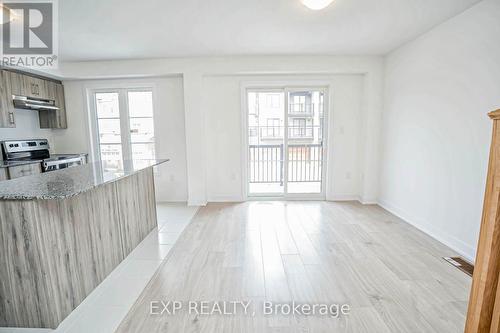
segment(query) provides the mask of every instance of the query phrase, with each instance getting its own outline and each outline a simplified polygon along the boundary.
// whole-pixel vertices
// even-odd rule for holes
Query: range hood
[[[13,99],[14,107],[17,108],[27,109],[39,111],[40,110],[59,110],[59,107],[55,106],[55,100],[47,100],[37,99],[29,97],[24,96],[12,95]]]

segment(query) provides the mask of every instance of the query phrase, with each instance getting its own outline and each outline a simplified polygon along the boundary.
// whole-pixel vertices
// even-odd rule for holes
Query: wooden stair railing
[[[488,113],[493,122],[493,131],[484,201],[482,218],[472,283],[465,329],[465,333],[500,333],[500,281],[499,277],[500,267],[500,156],[500,110]]]

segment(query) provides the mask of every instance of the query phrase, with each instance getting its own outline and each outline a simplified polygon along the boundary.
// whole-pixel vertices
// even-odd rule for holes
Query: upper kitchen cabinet
[[[47,81],[45,82],[46,86],[45,87],[46,91],[46,95],[47,99],[52,100],[56,100],[56,86],[59,84],[53,81]]]
[[[0,127],[7,128],[12,128],[16,127],[15,123],[14,108],[12,100],[11,83],[10,77],[8,72],[2,70],[0,73]]]
[[[51,95],[49,91],[49,82],[53,82],[51,81],[19,73],[13,72],[9,72],[11,77],[12,93],[14,95],[23,96],[40,99],[54,99],[54,94]]]
[[[64,87],[60,82],[52,79],[29,75],[21,72],[6,70],[2,70],[2,84],[0,88],[0,127],[15,127],[13,95],[26,97],[34,101],[27,101],[34,105],[27,106],[30,103],[25,103],[21,108],[29,108],[39,113],[40,128],[62,129],[66,129],[67,125],[64,94]],[[59,109],[44,109],[36,100],[53,101],[52,105]]]
[[[51,82],[47,90],[47,94],[53,94],[54,96],[55,104],[58,108],[58,110],[40,110],[39,112],[40,128],[65,129],[67,128],[67,122],[65,106],[64,87],[63,85],[59,83]]]
[[[23,76],[24,82],[25,80],[24,85],[26,88],[24,96],[35,98],[43,99],[47,99],[48,96],[46,86],[47,86],[46,81],[38,78],[33,77],[26,75]]]
[[[26,95],[26,91],[25,82],[23,78],[23,75],[15,72],[5,71],[4,69],[3,73],[10,78],[11,91],[12,95],[17,95],[22,96]]]

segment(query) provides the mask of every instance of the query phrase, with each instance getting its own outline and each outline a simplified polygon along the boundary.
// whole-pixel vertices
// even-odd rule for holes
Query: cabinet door
[[[57,83],[53,81],[47,81],[45,82],[46,94],[46,98],[49,100],[56,100],[56,87]]]
[[[39,163],[33,163],[35,164],[30,164],[11,167],[8,168],[9,178],[9,179],[13,179],[21,177],[33,175],[41,173],[41,164]]]
[[[59,107],[59,110],[43,111],[44,110],[39,111],[40,128],[65,129],[67,128],[67,122],[65,106],[64,89],[63,85],[58,83],[54,83],[55,93],[55,105]]]
[[[27,88],[26,92],[26,96],[43,99],[47,99],[47,94],[46,81],[38,78],[32,77],[27,75],[23,75],[24,86]]]
[[[11,91],[13,95],[17,95],[24,96],[26,95],[26,90],[25,83],[23,79],[23,75],[19,74],[20,73],[11,72],[7,71],[8,74],[10,78]]]
[[[36,84],[38,89],[38,93],[39,93],[38,97],[42,99],[50,99],[49,96],[49,92],[48,85],[50,81],[42,79],[36,79]]]
[[[9,128],[16,127],[15,122],[14,112],[14,108],[12,100],[12,96],[10,78],[9,72],[2,70],[0,73],[0,127]]]
[[[57,115],[57,124],[58,124],[57,128],[59,128],[63,129],[67,128],[67,121],[65,105],[65,101],[64,86],[61,84],[56,84],[56,106],[60,107],[59,108],[59,109],[60,110],[56,111]]]

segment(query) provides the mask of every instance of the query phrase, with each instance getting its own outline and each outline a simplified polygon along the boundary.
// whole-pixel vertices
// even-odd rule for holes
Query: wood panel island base
[[[99,162],[69,169],[13,180],[0,182],[0,327],[56,328],[111,272],[157,225],[153,172],[152,166],[164,162],[155,160],[145,165],[142,160],[139,167],[130,166],[129,170],[108,173]]]

